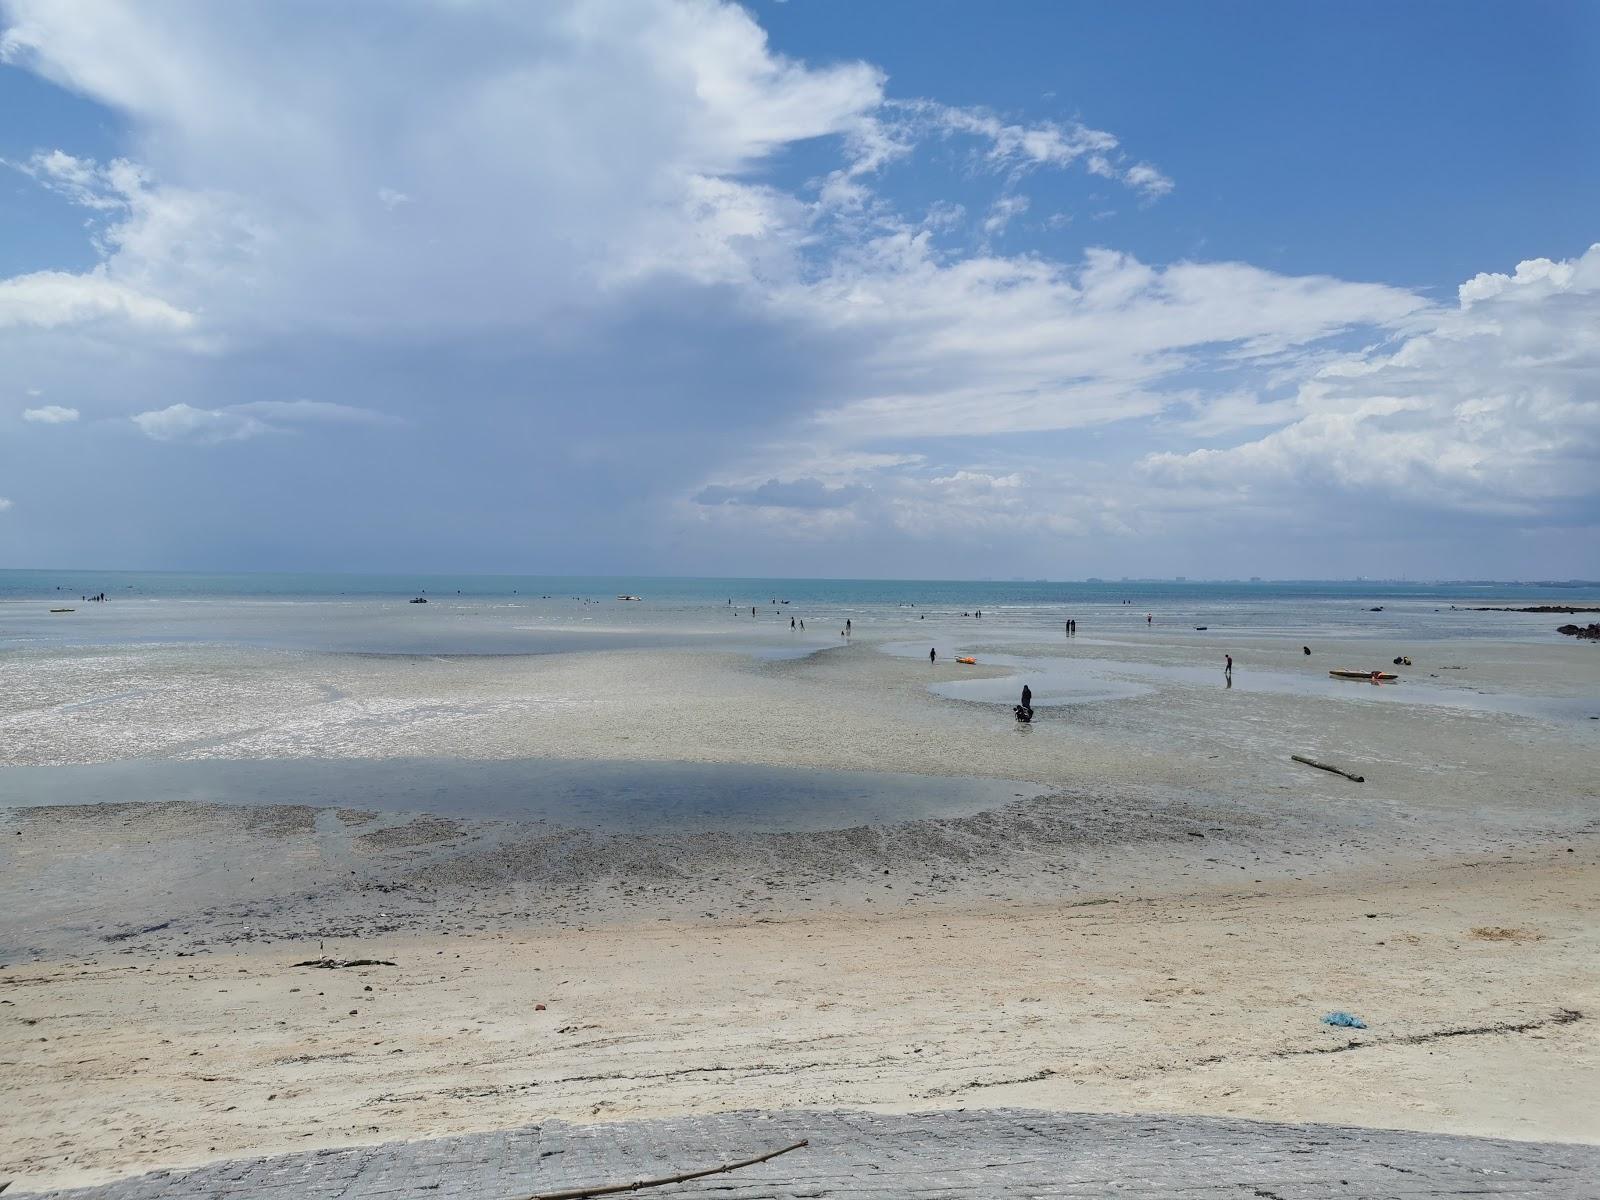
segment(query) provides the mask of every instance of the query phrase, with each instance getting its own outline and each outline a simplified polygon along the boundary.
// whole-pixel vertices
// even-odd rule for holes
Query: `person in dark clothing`
[[[1020,722],[1026,724],[1031,723],[1033,715],[1031,686],[1024,684],[1020,701],[1013,709],[1016,719]]]
[[[929,653],[930,664],[936,663],[936,648],[930,648],[930,655]]]

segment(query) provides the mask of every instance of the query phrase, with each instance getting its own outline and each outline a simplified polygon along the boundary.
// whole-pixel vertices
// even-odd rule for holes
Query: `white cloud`
[[[935,476],[929,482],[936,486],[955,488],[968,492],[1019,488],[1024,484],[1023,476],[1016,472],[999,475],[985,472],[962,469],[946,476]]]
[[[1524,261],[1513,275],[1480,275],[1461,287],[1458,307],[1438,313],[1396,348],[1336,359],[1321,366],[1293,398],[1299,418],[1256,440],[1227,448],[1152,455],[1145,463],[1150,478],[1220,490],[1227,496],[1243,486],[1265,493],[1318,489],[1457,510],[1528,516],[1591,504],[1600,494],[1600,247],[1599,243],[1574,261]]]
[[[147,436],[156,441],[204,444],[245,440],[266,434],[288,432],[296,425],[378,425],[398,423],[395,418],[374,410],[332,403],[298,400],[294,401],[258,401],[212,409],[197,408],[184,403],[177,403],[166,408],[139,413],[130,418]]]
[[[0,497],[0,512],[4,512],[9,510],[14,507],[14,503],[11,499],[4,497]]]
[[[903,233],[877,239],[813,284],[784,292],[778,309],[851,333],[868,349],[857,369],[859,395],[820,415],[821,422],[844,440],[901,436],[973,435],[1078,428],[1155,414],[1172,402],[1163,390],[1200,363],[1229,370],[1262,366],[1287,352],[1354,329],[1389,328],[1413,318],[1426,304],[1407,290],[1320,277],[1288,277],[1238,263],[1179,263],[1161,270],[1112,251],[1094,250],[1073,269],[1030,257],[976,257],[942,262],[925,234]]]
[[[1161,271],[1121,255],[1094,254],[1075,272],[994,259],[944,264],[902,244],[901,273],[867,269],[835,293],[835,319],[870,330],[879,370],[867,386],[897,380],[902,388],[848,401],[818,422],[819,445],[771,447],[761,468],[781,478],[829,459],[826,448],[887,447],[898,439],[1073,429],[1161,414],[1127,443],[1132,451],[1153,429],[1183,440],[1251,436],[1230,448],[1068,459],[1001,454],[982,441],[956,443],[945,462],[861,459],[827,477],[831,486],[864,489],[850,524],[831,529],[840,539],[947,538],[989,554],[1007,544],[1026,554],[1051,537],[1174,538],[1222,520],[1269,529],[1289,520],[1324,528],[1351,520],[1352,511],[1385,513],[1385,536],[1397,536],[1406,508],[1544,522],[1593,520],[1600,481],[1600,245],[1572,262],[1525,262],[1511,275],[1481,275],[1462,288],[1459,305],[1441,310],[1406,291],[1319,278],[1290,278],[1236,264],[1179,264]],[[1330,348],[1328,337],[1352,329],[1369,332],[1367,349]],[[724,516],[731,538],[740,513]],[[1202,368],[1207,387],[1189,381]]]
[[[1150,198],[1156,198],[1170,193],[1176,187],[1172,180],[1154,167],[1147,163],[1138,163],[1126,170],[1122,176],[1124,182]]]
[[[184,331],[195,323],[192,314],[116,281],[99,271],[82,274],[46,271],[0,279],[0,330],[10,327],[54,328],[100,321],[122,321],[135,326],[162,331]]]
[[[192,442],[206,444],[247,439],[272,431],[267,424],[247,415],[232,411],[199,409],[184,403],[178,403],[163,409],[139,413],[130,418],[148,438],[163,442]]]
[[[100,266],[79,275],[47,274],[55,288],[104,297],[102,310],[120,297],[117,312],[135,323],[187,329],[195,324],[194,311],[216,297],[218,288],[231,289],[254,282],[249,265],[266,235],[254,223],[243,200],[220,191],[153,184],[147,168],[121,157],[104,165],[55,150],[36,153],[26,163],[6,163],[93,214],[94,244],[104,258]],[[104,313],[75,313],[55,322],[60,324]],[[0,281],[0,287],[39,277]]]
[[[63,424],[77,421],[80,415],[78,409],[54,405],[47,405],[23,410],[22,417],[25,421],[47,424]]]
[[[1249,390],[1233,390],[1217,394],[1194,391],[1175,397],[1179,408],[1188,408],[1194,415],[1176,420],[1178,427],[1185,434],[1200,438],[1213,438],[1226,434],[1269,426],[1279,426],[1295,418],[1301,410],[1293,397],[1269,399]]]
[[[793,279],[819,244],[809,205],[751,177],[779,149],[814,138],[840,138],[849,164],[823,184],[819,212],[875,212],[880,203],[863,181],[930,139],[970,139],[984,168],[1006,175],[1121,155],[1116,136],[1075,122],[1013,122],[987,110],[884,98],[884,73],[860,61],[813,67],[774,53],[747,11],[712,1],[563,0],[532,6],[420,9],[384,43],[352,58],[342,47],[364,43],[363,14],[331,8],[308,22],[266,5],[226,18],[199,0],[174,3],[153,14],[115,3],[84,12],[43,0],[10,0],[9,58],[121,111],[133,125],[141,162],[120,158],[103,166],[59,149],[36,155],[21,168],[96,216],[107,277],[231,335],[263,325],[363,331],[421,328],[434,332],[532,320],[661,272],[713,284]],[[1150,195],[1160,172],[1111,165],[1113,176]],[[372,221],[373,199],[392,212],[406,207],[407,220]]]
[[[1030,206],[1027,196],[1011,195],[998,198],[991,207],[982,225],[985,234],[995,236],[1003,232],[1014,218],[1026,212]]]
[[[771,52],[762,29],[739,7],[702,0],[681,3],[561,0],[539,5],[418,8],[379,45],[367,37],[368,14],[329,8],[310,21],[269,5],[225,16],[199,0],[148,12],[113,3],[85,11],[36,0],[10,0],[9,58],[118,110],[132,123],[141,161],[94,164],[61,152],[35,156],[26,169],[99,217],[107,277],[189,312],[204,312],[207,328],[235,337],[267,326],[369,334],[421,329],[429,334],[525,323],[596,299],[638,277],[668,271],[716,283],[781,268],[798,238],[799,203],[747,178],[773,152],[796,141],[855,132],[882,100],[883,74],[862,62],[811,68]],[[372,221],[373,200],[393,210],[405,204],[408,220]]]
[[[111,181],[112,172],[102,169],[91,160],[76,157],[57,149],[46,152],[38,152],[24,163],[4,163],[26,174],[82,207],[110,211],[124,207],[127,199],[118,195]],[[120,169],[128,164],[119,162],[116,166]]]
[[[986,109],[953,107],[929,101],[900,102],[895,108],[902,118],[914,126],[920,123],[945,136],[965,134],[978,137],[988,142],[986,157],[993,165],[1010,170],[1025,169],[1041,165],[1066,166],[1088,155],[1102,156],[1118,147],[1118,140],[1113,134],[1077,123],[1067,124],[1045,122],[1029,125],[1008,122]]]

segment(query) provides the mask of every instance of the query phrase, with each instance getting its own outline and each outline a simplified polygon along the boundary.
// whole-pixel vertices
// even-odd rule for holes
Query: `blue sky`
[[[1575,3],[1107,4],[932,4],[918,7],[800,0],[757,8],[779,49],[823,61],[858,55],[885,67],[893,90],[1012,112],[1077,117],[1112,131],[1182,183],[1168,204],[1120,212],[1117,224],[1046,243],[1055,253],[1074,254],[1096,234],[1151,262],[1186,257],[1235,258],[1293,273],[1325,273],[1447,290],[1499,260],[1580,255],[1595,239],[1594,212],[1600,192],[1600,155],[1594,152],[1600,109],[1600,7]]]
[[[0,1],[0,563],[14,566],[1063,577],[1131,574],[1571,577],[1600,575],[1600,263],[1595,198],[1600,195],[1600,10],[1581,4],[1122,5],[564,0],[540,6],[482,3],[161,5]]]

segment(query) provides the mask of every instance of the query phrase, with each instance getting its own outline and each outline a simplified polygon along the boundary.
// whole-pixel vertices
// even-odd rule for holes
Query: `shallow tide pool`
[[[300,805],[433,814],[471,819],[534,821],[620,832],[729,830],[802,832],[967,815],[1044,793],[1040,785],[1003,780],[712,763],[546,759],[482,760],[404,759],[133,760],[102,764],[0,768],[0,806],[73,805],[179,801],[244,805]]]

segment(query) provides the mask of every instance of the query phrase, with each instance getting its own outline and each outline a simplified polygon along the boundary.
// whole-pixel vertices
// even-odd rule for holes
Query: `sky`
[[[906,577],[1600,578],[1600,6],[1578,3],[1135,4],[656,0],[397,0],[328,5],[316,0],[0,0],[0,567]]]

